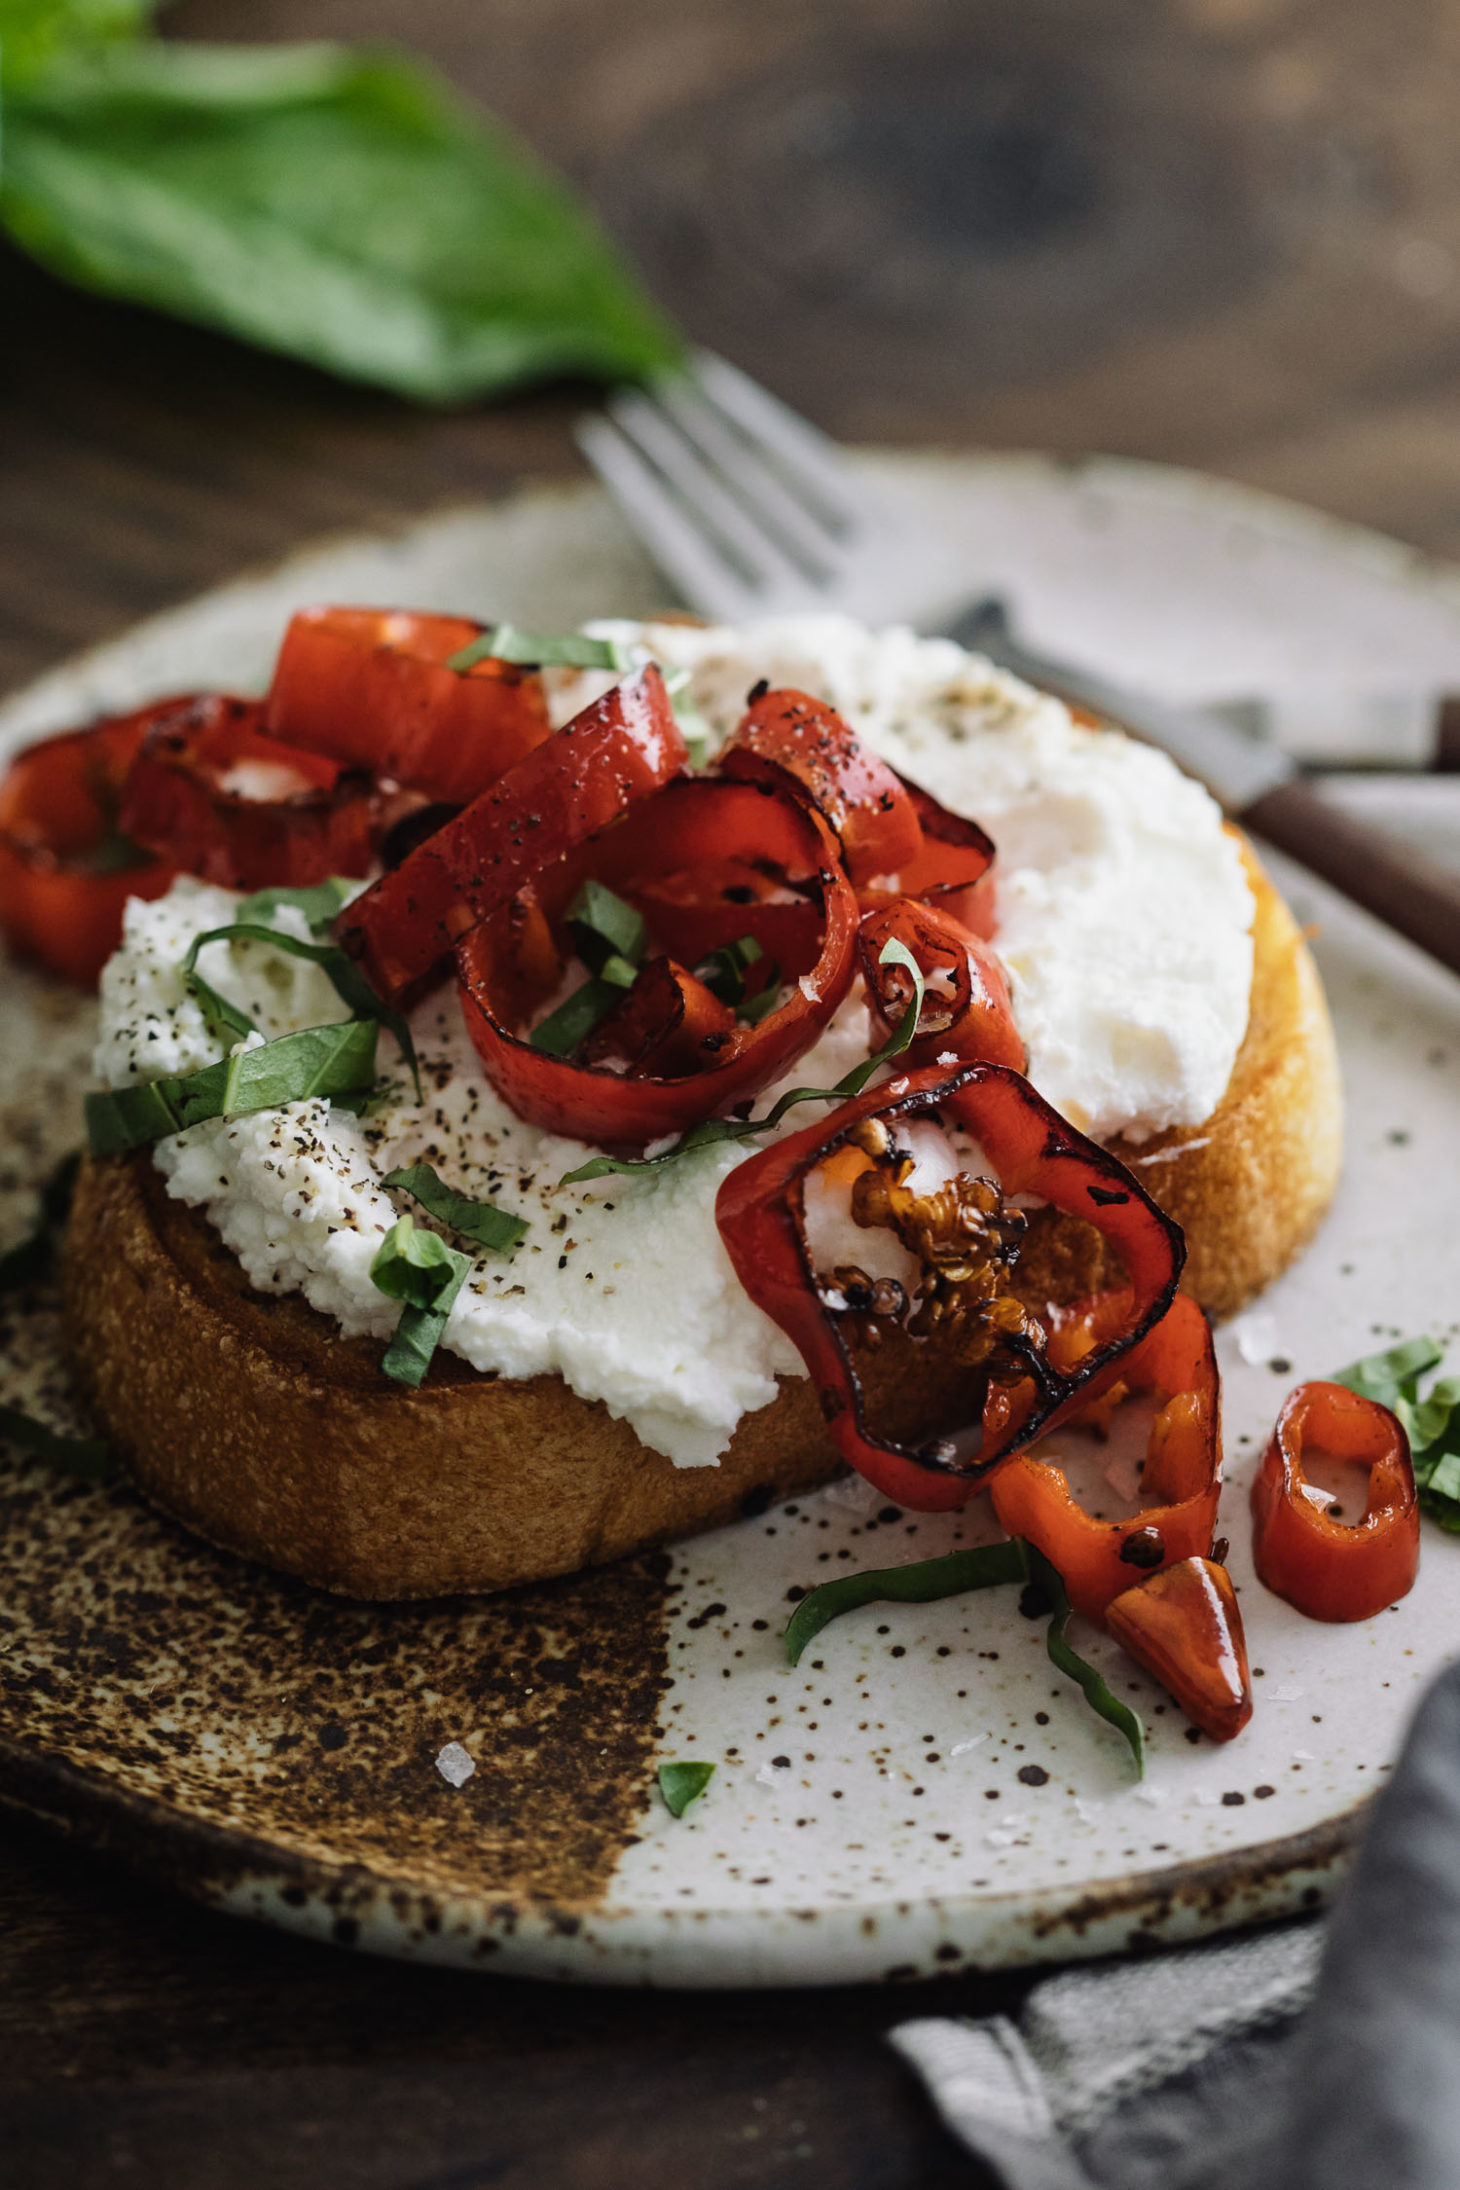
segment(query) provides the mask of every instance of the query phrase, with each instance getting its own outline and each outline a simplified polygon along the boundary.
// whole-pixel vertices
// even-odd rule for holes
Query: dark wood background
[[[576,178],[688,330],[740,360],[840,435],[902,442],[1099,448],[1204,466],[1375,523],[1436,551],[1460,554],[1460,13],[1456,0],[774,0],[181,0],[170,27],[202,37],[384,36],[421,48]],[[901,2013],[1015,2005],[1020,1982],[965,1979],[935,1991],[668,1998],[554,1989],[369,1963],[230,1924],[9,1827],[0,1832],[0,2149],[10,2185],[333,2186],[611,2190],[645,2181],[934,2190],[973,2179],[879,2036]],[[585,391],[561,389],[459,414],[427,414],[153,317],[73,295],[0,249],[0,688],[322,531],[377,524],[577,466],[568,427]]]

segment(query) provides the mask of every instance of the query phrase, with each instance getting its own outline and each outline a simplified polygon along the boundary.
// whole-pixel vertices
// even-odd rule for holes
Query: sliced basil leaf
[[[778,1005],[782,986],[779,966],[772,964],[762,986],[737,1006],[737,1017],[745,1024],[756,1025]]]
[[[812,1590],[797,1606],[783,1634],[788,1662],[795,1666],[811,1640],[834,1619],[868,1604],[883,1601],[922,1603],[1009,1583],[1028,1581],[1030,1572],[1023,1540],[1015,1539],[955,1552],[904,1566],[840,1575]]]
[[[564,1057],[571,1056],[592,1031],[622,999],[623,988],[604,980],[590,978],[532,1030],[528,1038],[531,1046],[548,1054]]]
[[[642,960],[648,942],[645,922],[636,909],[601,882],[590,877],[579,891],[566,911],[566,923],[578,954],[590,971],[601,974],[609,957],[616,955],[634,967]]]
[[[629,1160],[600,1155],[561,1178],[559,1185],[585,1183],[610,1174],[632,1175],[655,1170],[701,1148],[753,1137],[777,1126],[792,1107],[807,1101],[839,1103],[858,1095],[881,1066],[891,1062],[908,1048],[914,1037],[925,994],[924,976],[910,950],[893,937],[880,952],[880,963],[901,963],[913,976],[914,994],[889,1042],[830,1089],[803,1088],[787,1091],[763,1118],[746,1120],[730,1118],[702,1120],[686,1132],[670,1149],[656,1157]]]
[[[0,1440],[22,1447],[64,1473],[87,1478],[99,1478],[111,1472],[110,1450],[105,1440],[73,1437],[61,1434],[20,1410],[0,1405]]]
[[[39,1215],[31,1234],[0,1257],[0,1294],[37,1281],[47,1274],[52,1260],[56,1235],[68,1213],[80,1159],[80,1151],[73,1151],[63,1158],[41,1189]]]
[[[720,1001],[731,1007],[739,1007],[746,998],[746,970],[763,959],[764,953],[754,936],[748,935],[716,949],[695,969],[696,975]]]
[[[384,1179],[384,1186],[407,1192],[438,1220],[487,1249],[505,1252],[515,1247],[529,1227],[527,1221],[482,1201],[467,1196],[447,1187],[431,1164],[423,1162],[391,1171]]]
[[[1460,1533],[1460,1377],[1438,1378],[1422,1396],[1422,1379],[1441,1364],[1445,1349],[1439,1341],[1424,1337],[1406,1340],[1384,1352],[1369,1356],[1337,1372],[1332,1380],[1392,1410],[1409,1438],[1415,1480],[1422,1508],[1449,1533]]]
[[[384,1374],[414,1388],[423,1380],[462,1286],[472,1266],[472,1258],[450,1247],[433,1232],[420,1230],[409,1215],[404,1215],[390,1228],[372,1262],[370,1275],[377,1290],[404,1303],[396,1331],[381,1363]]]
[[[262,889],[244,898],[237,908],[237,919],[242,923],[257,922],[267,924],[278,907],[288,906],[300,912],[316,936],[327,931],[358,885],[342,878],[332,877],[317,885],[297,888],[274,886]]]
[[[193,1073],[86,1095],[84,1107],[90,1153],[99,1156],[121,1153],[170,1136],[204,1120],[276,1107],[310,1098],[357,1091],[374,1085],[377,1030],[374,1020],[350,1020],[301,1031],[231,1055]]]
[[[714,739],[713,727],[699,709],[692,696],[692,673],[688,668],[681,666],[670,667],[659,664],[677,724],[684,739],[692,766],[698,769],[706,765]]]
[[[1144,1727],[1138,1713],[1114,1695],[1097,1669],[1075,1651],[1065,1634],[1072,1609],[1061,1578],[1050,1562],[1031,1544],[1025,1544],[1031,1579],[1039,1585],[1050,1605],[1050,1619],[1046,1639],[1047,1653],[1053,1665],[1078,1685],[1089,1707],[1123,1736],[1129,1746],[1140,1778],[1144,1776]]]
[[[333,943],[304,941],[266,925],[242,920],[194,936],[183,963],[183,975],[194,994],[202,987],[211,1001],[202,1003],[207,1016],[215,1007],[236,1035],[254,1031],[253,1023],[200,978],[195,971],[198,954],[205,946],[218,942],[250,942],[275,948],[284,954],[317,964],[356,1018],[379,1021],[392,1034],[413,1077],[417,1102],[423,1099],[418,1062],[409,1025],[403,1014],[379,997],[349,955]]]
[[[446,667],[463,673],[483,659],[497,659],[524,666],[596,669],[622,674],[633,666],[636,649],[620,642],[573,634],[529,634],[508,623],[501,623],[447,659]]]
[[[713,1763],[697,1761],[675,1761],[660,1764],[657,1776],[660,1791],[667,1808],[676,1819],[682,1817],[689,1806],[702,1795],[717,1769]]]

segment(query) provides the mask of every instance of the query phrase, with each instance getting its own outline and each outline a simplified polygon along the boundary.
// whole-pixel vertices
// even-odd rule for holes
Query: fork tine
[[[631,523],[690,607],[716,621],[745,621],[757,604],[744,578],[692,520],[636,446],[607,418],[588,414],[577,423],[576,434],[581,449],[629,516]]]
[[[815,583],[830,586],[847,551],[846,532],[829,528],[819,510],[810,507],[803,496],[787,487],[784,469],[770,460],[764,443],[751,440],[712,403],[689,375],[667,374],[652,384],[651,394],[685,437],[757,524],[770,532]]]
[[[782,602],[815,594],[826,581],[805,571],[745,507],[650,395],[621,389],[607,398],[608,415],[659,472],[703,531],[713,533],[764,605],[773,597]]]
[[[688,369],[707,397],[751,439],[774,452],[819,506],[828,526],[839,535],[851,535],[862,530],[868,518],[864,504],[848,477],[842,455],[836,443],[750,377],[717,354],[703,349],[693,352]]]

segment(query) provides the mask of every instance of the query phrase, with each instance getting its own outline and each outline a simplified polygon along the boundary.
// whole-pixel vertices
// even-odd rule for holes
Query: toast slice
[[[742,1420],[718,1468],[677,1469],[599,1403],[583,1400],[555,1375],[518,1381],[483,1375],[441,1350],[419,1391],[403,1389],[379,1372],[379,1342],[348,1340],[300,1298],[258,1295],[201,1213],[171,1199],[147,1152],[86,1164],[78,1183],[63,1260],[69,1344],[80,1383],[140,1488],[158,1506],[212,1542],[344,1595],[382,1599],[488,1592],[611,1560],[661,1540],[719,1525],[830,1478],[841,1468],[806,1378],[785,1378],[771,1404]],[[1291,915],[1249,852],[1256,902],[1255,967],[1248,1029],[1223,1101],[1205,1125],[1117,1151],[1188,1233],[1187,1287],[1212,1315],[1227,1316],[1274,1279],[1312,1232],[1332,1195],[1340,1158],[1341,1100],[1332,1032],[1317,973]],[[964,1372],[945,1372],[911,1341],[895,1337],[860,1361],[873,1421],[910,1440],[959,1418]],[[1119,1278],[1097,1233],[1050,1210],[1035,1214],[1021,1266],[1021,1288],[1032,1305],[1071,1298]]]

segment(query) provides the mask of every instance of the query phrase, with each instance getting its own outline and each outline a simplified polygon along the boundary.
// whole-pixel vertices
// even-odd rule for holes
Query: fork
[[[643,543],[691,608],[719,623],[820,608],[886,622],[891,604],[907,596],[913,548],[892,516],[849,476],[837,445],[746,374],[709,351],[696,350],[679,372],[609,394],[603,415],[588,415],[578,423],[577,440]],[[1017,635],[1006,602],[987,594],[938,622],[938,629],[1022,677],[1163,747],[1213,791],[1226,811],[1460,974],[1460,880],[1409,846],[1325,801],[1276,742],[1203,710],[1170,706],[1037,652]]]

